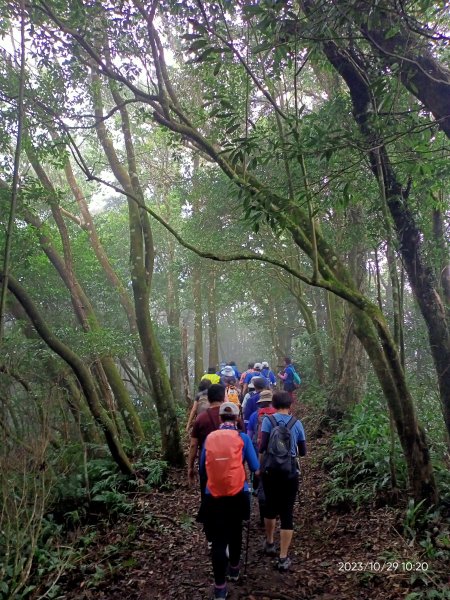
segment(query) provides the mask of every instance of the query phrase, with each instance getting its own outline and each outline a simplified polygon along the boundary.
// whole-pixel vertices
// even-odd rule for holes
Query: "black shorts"
[[[262,474],[262,479],[265,497],[265,501],[264,516],[269,519],[274,519],[279,515],[281,523],[281,529],[289,530],[293,530],[293,511],[299,484],[299,479],[298,475],[292,476],[287,476],[283,473],[267,472]]]

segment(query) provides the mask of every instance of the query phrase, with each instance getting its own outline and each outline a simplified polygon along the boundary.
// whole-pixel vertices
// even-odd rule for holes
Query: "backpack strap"
[[[287,423],[286,426],[288,429],[288,430],[292,430],[292,429],[297,421],[297,419],[292,415],[290,419]]]
[[[273,414],[267,415],[266,413],[265,417],[266,415],[269,419],[270,423],[271,423],[272,427],[276,427],[278,426],[278,422],[277,421],[274,417]]]

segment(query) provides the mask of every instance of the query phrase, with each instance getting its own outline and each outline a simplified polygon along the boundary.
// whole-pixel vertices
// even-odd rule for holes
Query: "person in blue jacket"
[[[260,364],[262,364],[261,375],[262,377],[266,378],[269,384],[270,388],[272,388],[276,386],[276,377],[274,373],[270,368],[268,362],[265,361]]]
[[[251,380],[253,384],[255,389],[255,394],[249,398],[245,405],[244,414],[244,423],[247,425],[250,418],[253,413],[257,408],[257,403],[260,397],[260,392],[266,389],[267,383],[266,379],[262,377],[255,377]]]
[[[288,556],[288,552],[293,536],[293,518],[294,506],[298,491],[300,470],[298,456],[306,456],[306,439],[303,424],[291,414],[292,399],[287,391],[280,391],[273,395],[272,404],[276,411],[273,415],[264,417],[261,428],[261,442],[259,447],[263,486],[265,497],[265,524],[266,538],[263,549],[265,554],[269,556],[276,556],[277,552],[275,548],[274,537],[277,516],[280,516],[280,541],[279,558],[276,566],[280,572],[288,571],[291,565],[291,560]],[[291,426],[290,435],[291,472],[279,471],[275,468],[267,469],[266,454],[269,449],[271,433],[274,426],[286,427]],[[271,422],[272,418],[276,422],[276,426]]]
[[[207,435],[202,451],[200,461],[200,472],[208,477],[202,509],[202,517],[207,537],[212,543],[211,553],[214,578],[214,600],[225,599],[227,595],[226,578],[228,569],[228,580],[238,581],[240,574],[240,561],[242,541],[242,522],[250,519],[250,493],[245,474],[244,463],[246,461],[251,472],[259,471],[259,462],[251,440],[246,434],[238,431],[237,426],[239,415],[239,408],[233,402],[225,402],[220,406],[219,415],[222,422],[219,429]],[[239,453],[242,446],[242,457],[228,450],[231,446]],[[226,430],[236,432],[236,436],[232,435]],[[227,545],[229,558],[227,556]]]

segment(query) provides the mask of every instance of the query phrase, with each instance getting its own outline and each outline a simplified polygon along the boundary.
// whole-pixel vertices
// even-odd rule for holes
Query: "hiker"
[[[209,367],[207,373],[206,373],[202,376],[201,380],[209,380],[212,384],[216,384],[220,383],[220,375],[216,374],[216,369],[213,367]]]
[[[295,390],[300,386],[301,380],[295,369],[294,365],[292,364],[292,360],[288,357],[284,358],[285,367],[283,372],[278,373],[278,377],[283,381],[283,390],[288,392],[293,402],[296,402]]]
[[[250,416],[247,428],[247,433],[252,441],[257,452],[259,452],[259,448],[261,441],[261,435],[262,433],[261,428],[262,420],[266,414],[273,414],[277,411],[272,405],[272,400],[273,394],[271,390],[265,389],[260,392],[258,400],[256,402],[256,409]]]
[[[276,413],[276,409],[272,405],[272,398],[273,394],[271,390],[267,389],[260,392],[260,396],[257,402],[257,409],[251,416],[249,420],[247,431],[257,453],[259,453],[262,435],[262,422],[265,416]],[[263,487],[259,476],[254,474],[253,481],[253,493],[258,499],[260,522],[260,526],[264,527],[265,507],[265,496]]]
[[[188,479],[191,485],[195,480],[195,473],[194,466],[196,457],[200,454],[206,438],[209,433],[218,429],[220,425],[219,412],[220,405],[224,402],[225,394],[225,389],[223,385],[219,384],[211,384],[207,391],[209,405],[208,409],[198,416],[194,423],[191,434],[191,438],[188,459]],[[200,475],[200,485],[201,497],[203,497],[206,484],[206,479]]]
[[[268,388],[272,388],[276,386],[276,377],[273,371],[271,370],[270,369],[269,364],[266,360],[261,363],[262,367],[261,372],[261,376],[265,378],[268,382]]]
[[[283,572],[288,570],[291,564],[291,560],[288,556],[288,551],[293,537],[293,511],[299,483],[299,464],[296,456],[306,456],[306,444],[304,431],[302,423],[289,413],[293,401],[287,391],[280,391],[273,394],[272,405],[277,410],[275,414],[265,416],[261,426],[262,431],[260,448],[261,476],[265,497],[265,540],[263,548],[265,555],[276,557],[277,553],[274,542],[274,536],[277,516],[280,516],[280,544],[279,557],[276,565],[279,571]]]
[[[223,369],[227,366],[225,362],[221,362],[219,366],[219,368],[217,372],[217,376],[218,375],[220,376]]]
[[[242,389],[244,384],[245,379],[248,374],[248,373],[253,372],[254,374],[254,362],[250,362],[249,361],[247,370],[242,373],[239,382]]]
[[[214,578],[214,600],[225,599],[227,595],[226,577],[232,581],[238,581],[240,573],[240,560],[242,541],[242,522],[250,519],[250,495],[243,462],[247,462],[250,471],[254,472],[259,469],[259,463],[250,438],[244,433],[239,432],[236,427],[239,414],[238,408],[232,403],[224,402],[219,409],[221,424],[218,430],[211,433],[207,436],[200,459],[200,475],[208,480],[203,501],[202,511],[205,530],[207,537],[212,543],[211,555]]]
[[[226,386],[230,384],[230,382],[236,383],[236,377],[233,368],[230,366],[225,366],[220,372],[220,377],[222,385]]]
[[[229,361],[227,366],[231,366],[233,368],[236,379],[238,381],[240,380],[241,374],[238,369],[236,365],[235,361]]]
[[[234,371],[232,366],[225,366],[221,372],[221,384],[224,385],[226,391],[225,394],[225,401],[229,401],[234,403],[240,408],[240,394],[239,390],[237,386],[237,380],[235,376]]]
[[[245,408],[243,415],[244,417],[244,422],[247,428],[250,417],[257,407],[257,402],[260,398],[260,394],[266,387],[266,380],[261,377],[254,377],[252,380],[255,390],[255,394],[250,397],[247,402]]]
[[[207,390],[211,385],[211,381],[208,379],[202,379],[199,384],[197,393],[186,425],[186,431],[188,433],[198,415],[208,409],[209,403],[207,395]]]
[[[260,373],[262,368],[262,364],[260,363],[255,363],[252,371],[249,372],[246,376],[244,380],[243,389],[243,394],[245,395],[247,391],[248,385],[253,378],[261,376],[260,375]]]
[[[247,402],[255,393],[255,388],[253,382],[251,381],[248,386],[248,390],[246,395],[244,396],[241,407],[242,413],[244,413]]]

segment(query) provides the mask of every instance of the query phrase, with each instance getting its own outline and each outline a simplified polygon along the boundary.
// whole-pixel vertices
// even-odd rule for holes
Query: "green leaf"
[[[387,31],[384,37],[386,38],[384,39],[389,39],[393,37],[398,34],[399,30],[399,26],[393,26]]]
[[[201,34],[197,33],[189,33],[181,36],[182,39],[189,40],[196,40],[200,38],[201,36]]]
[[[208,41],[202,38],[201,38],[192,43],[190,47],[189,48],[189,52],[194,52],[200,49],[205,47],[208,43]]]
[[[9,589],[8,584],[4,581],[0,581],[0,591],[4,593],[5,594],[7,594]]]
[[[226,133],[229,134],[233,133],[235,131],[240,127],[240,123],[236,123],[230,127],[226,129]]]

